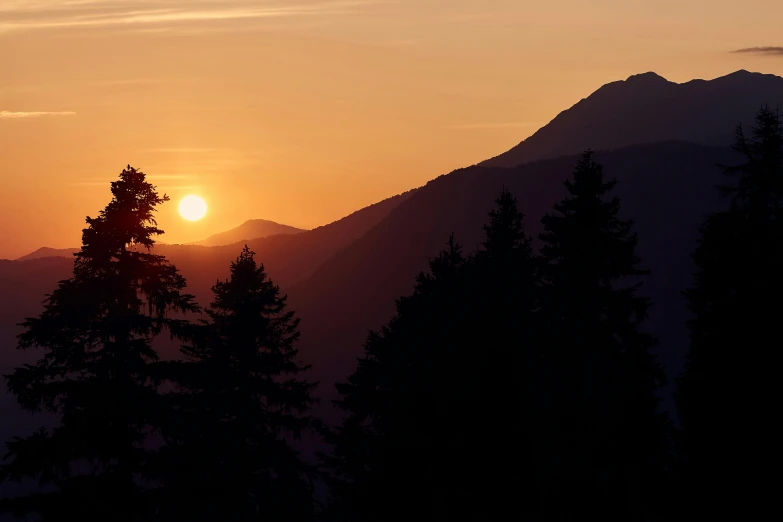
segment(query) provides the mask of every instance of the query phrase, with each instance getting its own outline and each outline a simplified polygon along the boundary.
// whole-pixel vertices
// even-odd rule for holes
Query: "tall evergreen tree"
[[[291,446],[287,436],[298,436],[310,423],[309,411],[315,384],[303,380],[300,374],[309,368],[298,361],[296,343],[300,335],[294,311],[287,310],[287,298],[267,276],[263,265],[258,266],[251,250],[246,246],[231,267],[230,278],[213,286],[214,300],[206,312],[209,318],[197,331],[191,343],[183,348],[187,363],[180,366],[176,379],[182,388],[173,397],[175,422],[164,432],[169,445],[164,452],[164,497],[169,501],[160,518],[164,520],[200,521],[229,520],[238,522],[255,520],[280,521],[310,520],[312,513],[311,470]]]
[[[197,310],[191,296],[183,293],[186,282],[173,265],[149,251],[162,231],[157,226],[153,212],[169,198],[159,196],[154,187],[146,181],[144,173],[128,166],[111,185],[112,199],[97,218],[87,218],[80,252],[76,254],[72,277],[64,281],[47,297],[44,310],[38,317],[25,319],[19,339],[19,349],[42,348],[44,353],[37,363],[25,365],[6,376],[7,386],[22,407],[33,412],[45,411],[59,416],[59,424],[52,430],[42,429],[32,436],[10,440],[5,463],[0,470],[2,480],[20,481],[26,478],[37,479],[45,489],[41,494],[15,501],[17,513],[35,512],[45,520],[120,521],[145,519],[147,505],[139,479],[149,455],[144,443],[163,415],[154,377],[158,355],[150,343],[166,327],[176,334],[182,330],[183,322],[166,314]]]
[[[651,303],[637,294],[640,282],[634,280],[647,272],[638,268],[639,260],[636,254],[637,237],[631,232],[632,222],[619,219],[620,200],[609,195],[616,181],[605,181],[602,166],[594,162],[592,151],[586,151],[576,166],[573,175],[565,184],[569,195],[555,206],[555,213],[542,218],[541,253],[545,263],[540,322],[546,330],[542,365],[537,386],[540,398],[538,419],[543,427],[538,439],[539,473],[544,499],[552,509],[551,515],[574,519],[597,514],[606,520],[640,520],[654,474],[663,436],[661,419],[656,412],[656,388],[664,378],[650,351],[656,340],[640,328]]]
[[[746,519],[767,512],[777,495],[771,480],[761,470],[780,462],[779,440],[782,433],[776,420],[778,378],[773,347],[779,337],[780,296],[783,291],[783,279],[780,268],[783,264],[783,127],[778,113],[765,107],[758,112],[751,136],[746,136],[741,126],[737,127],[735,148],[744,162],[725,169],[736,181],[720,187],[731,199],[727,209],[709,216],[701,229],[701,238],[693,256],[697,269],[693,285],[686,293],[693,316],[690,323],[691,345],[684,374],[678,382],[678,406],[683,428],[689,474],[687,481],[695,510],[704,516],[717,515]]]
[[[336,403],[348,413],[347,419],[327,439],[334,444],[334,454],[327,461],[335,477],[332,485],[340,520],[389,521],[413,516],[433,520],[458,520],[518,518],[529,509],[529,444],[524,415],[529,391],[525,386],[529,328],[534,299],[535,273],[530,240],[523,233],[522,218],[513,196],[504,188],[485,228],[484,248],[467,259],[451,237],[447,248],[430,262],[430,271],[418,275],[413,295],[397,300],[397,313],[380,332],[371,333],[365,345],[365,355],[354,374],[338,388],[343,398]]]
[[[489,214],[490,221],[484,226],[485,238],[482,249],[477,252],[468,277],[471,287],[466,296],[470,301],[464,304],[471,311],[477,331],[473,332],[474,347],[473,362],[481,371],[476,393],[479,405],[471,426],[474,430],[473,443],[481,450],[471,452],[475,459],[474,474],[483,478],[473,485],[484,507],[483,514],[491,519],[502,519],[507,513],[528,514],[536,510],[532,456],[532,409],[534,376],[536,372],[536,354],[539,348],[538,331],[533,319],[538,299],[539,260],[534,256],[531,238],[525,235],[523,224],[524,217],[518,208],[516,199],[505,186],[495,202],[496,206]]]
[[[430,272],[418,274],[413,295],[397,299],[397,314],[378,332],[371,332],[365,344],[365,354],[348,380],[336,386],[343,398],[335,403],[347,413],[346,420],[326,438],[333,446],[333,455],[326,460],[332,475],[330,483],[334,500],[331,511],[336,520],[375,522],[399,520],[405,517],[448,520],[467,510],[464,505],[454,504],[454,499],[470,490],[462,459],[469,435],[464,427],[469,421],[459,412],[472,411],[472,376],[465,365],[463,345],[469,327],[465,307],[463,274],[467,261],[452,237],[446,250],[430,261]]]

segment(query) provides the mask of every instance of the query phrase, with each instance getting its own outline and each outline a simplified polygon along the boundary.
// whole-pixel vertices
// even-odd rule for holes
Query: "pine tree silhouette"
[[[637,296],[638,277],[648,273],[638,268],[639,260],[635,252],[637,239],[631,231],[632,222],[619,219],[620,202],[617,197],[608,197],[616,182],[604,180],[602,167],[593,160],[593,152],[586,151],[576,166],[572,179],[565,182],[569,196],[555,205],[555,213],[542,218],[541,253],[545,262],[539,322],[546,329],[542,366],[538,373],[539,412],[536,416],[542,427],[537,442],[539,462],[537,472],[542,485],[542,500],[552,508],[547,516],[562,520],[599,515],[605,520],[642,520],[643,508],[650,507],[649,488],[661,455],[664,425],[657,413],[655,392],[664,377],[650,352],[656,340],[639,327],[650,305],[647,299]]]
[[[533,344],[528,336],[535,296],[535,270],[530,241],[523,233],[522,216],[512,195],[504,188],[485,228],[484,248],[467,258],[451,237],[446,249],[430,262],[430,272],[418,275],[413,295],[397,300],[397,313],[381,331],[372,333],[365,344],[365,355],[348,381],[337,386],[343,398],[336,403],[349,414],[344,422],[326,437],[335,450],[326,461],[332,472],[335,520],[389,521],[413,517],[441,520],[497,519],[509,516],[517,518],[530,508],[531,464],[528,432],[523,415],[529,406],[530,390],[524,385]]]
[[[539,260],[533,255],[532,240],[524,234],[523,218],[514,196],[504,187],[489,215],[490,221],[484,226],[485,240],[469,270],[468,279],[472,285],[466,306],[472,311],[477,329],[472,336],[476,353],[472,354],[480,379],[476,394],[479,399],[474,421],[468,429],[473,428],[472,438],[476,451],[470,453],[475,458],[473,475],[481,478],[472,487],[478,491],[476,501],[484,506],[482,514],[493,521],[511,514],[529,513],[536,510],[532,455],[532,408],[535,391],[532,387],[536,370],[536,354],[540,348],[537,329],[533,319],[538,297]]]
[[[72,277],[64,281],[48,296],[41,316],[26,319],[18,341],[21,349],[42,348],[44,353],[38,363],[22,366],[6,377],[8,389],[23,408],[33,412],[44,411],[59,415],[59,425],[51,431],[42,429],[28,438],[15,438],[7,444],[6,462],[0,469],[0,479],[16,481],[34,477],[45,487],[43,493],[11,502],[18,514],[34,512],[44,520],[118,521],[143,520],[149,514],[140,479],[150,452],[144,443],[164,415],[155,384],[157,354],[151,345],[151,339],[167,328],[175,335],[183,332],[184,320],[171,318],[166,313],[198,310],[190,295],[182,293],[187,282],[166,259],[149,251],[162,231],[157,227],[153,212],[169,197],[160,197],[143,172],[128,166],[111,185],[113,198],[97,218],[88,218],[81,249],[76,255]]]
[[[737,127],[735,149],[744,158],[742,163],[724,170],[737,181],[720,187],[731,199],[727,209],[709,216],[700,231],[701,237],[693,256],[697,269],[692,287],[685,292],[693,315],[690,322],[691,344],[684,373],[678,381],[678,407],[683,426],[688,475],[685,480],[695,513],[705,517],[753,518],[776,508],[777,490],[761,469],[778,463],[780,431],[775,417],[778,378],[772,347],[779,336],[778,325],[781,307],[777,303],[783,287],[780,267],[783,262],[783,129],[778,112],[763,107],[759,110],[751,136],[747,138],[741,126]]]
[[[310,479],[312,472],[285,438],[290,435],[297,436],[310,424],[309,411],[315,384],[303,380],[299,375],[309,368],[297,360],[298,321],[293,311],[287,309],[287,299],[256,262],[253,252],[246,246],[231,267],[230,278],[213,286],[214,300],[206,312],[210,319],[197,328],[191,343],[182,347],[187,363],[179,366],[175,378],[182,388],[173,397],[173,422],[163,431],[169,445],[161,452],[165,463],[163,498],[168,501],[160,516],[160,520],[207,521],[217,520],[246,521],[256,520],[281,521],[311,520],[313,511]]]
[[[459,429],[459,408],[469,408],[471,384],[466,373],[462,350],[465,314],[462,274],[467,262],[459,246],[451,237],[446,250],[430,261],[430,272],[418,274],[413,295],[397,299],[397,313],[381,331],[370,334],[365,345],[365,354],[348,381],[336,385],[343,398],[335,403],[348,414],[344,422],[325,437],[333,446],[333,454],[325,460],[331,472],[330,484],[334,500],[330,511],[335,520],[378,522],[414,517],[432,520],[448,520],[457,506],[452,505],[454,496],[469,489],[459,481],[466,474],[457,461],[468,435]]]

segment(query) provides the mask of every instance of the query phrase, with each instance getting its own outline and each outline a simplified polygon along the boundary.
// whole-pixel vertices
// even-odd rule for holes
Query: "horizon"
[[[0,46],[15,51],[0,54],[5,81],[0,87],[0,139],[5,145],[0,161],[0,219],[15,226],[0,227],[0,259],[15,259],[43,247],[70,248],[78,245],[85,217],[97,215],[117,174],[128,164],[143,170],[160,190],[173,198],[159,213],[163,242],[175,244],[199,241],[259,218],[307,230],[330,223],[374,203],[425,184],[440,175],[491,158],[516,145],[602,85],[650,71],[676,83],[721,77],[741,69],[783,76],[775,16],[760,16],[757,10],[723,1],[710,3],[709,15],[696,6],[670,2],[633,4],[612,0],[593,7],[566,0],[528,8],[506,0],[487,6],[467,1],[402,2],[305,0],[293,6],[275,1],[261,7],[243,0],[189,3],[89,0],[66,4],[55,0],[22,0],[0,7]],[[177,216],[177,201],[192,192],[205,199],[210,211],[199,221],[187,222]],[[57,220],[47,214],[56,208]]]

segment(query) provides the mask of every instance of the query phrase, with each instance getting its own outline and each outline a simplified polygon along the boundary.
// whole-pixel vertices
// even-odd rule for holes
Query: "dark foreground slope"
[[[578,153],[589,146],[596,150],[609,150],[644,143],[678,140],[710,145],[730,145],[733,141],[733,130],[737,123],[752,123],[757,110],[762,103],[783,107],[783,78],[773,75],[741,71],[708,81],[694,80],[680,84],[669,81],[654,73],[635,75],[626,80],[606,84],[589,96],[561,113],[547,125],[510,150],[483,163],[483,165],[509,167],[537,160]]]

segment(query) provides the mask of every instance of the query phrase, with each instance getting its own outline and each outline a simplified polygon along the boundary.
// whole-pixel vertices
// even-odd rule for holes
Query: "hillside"
[[[578,153],[587,148],[598,150],[610,150],[637,144],[673,140],[680,140],[709,145],[727,146],[732,143],[734,127],[739,123],[751,124],[757,110],[762,103],[783,107],[783,78],[773,75],[740,71],[708,81],[694,80],[679,85],[653,73],[634,75],[623,81],[613,82],[603,86],[586,98],[561,113],[548,124],[510,150],[481,164],[485,166],[510,167],[537,160]]]
[[[203,240],[190,243],[189,244],[204,246],[220,246],[229,245],[247,240],[285,234],[296,234],[305,232],[305,230],[277,223],[272,221],[260,219],[256,219],[247,221],[238,227],[230,230],[213,235]]]

